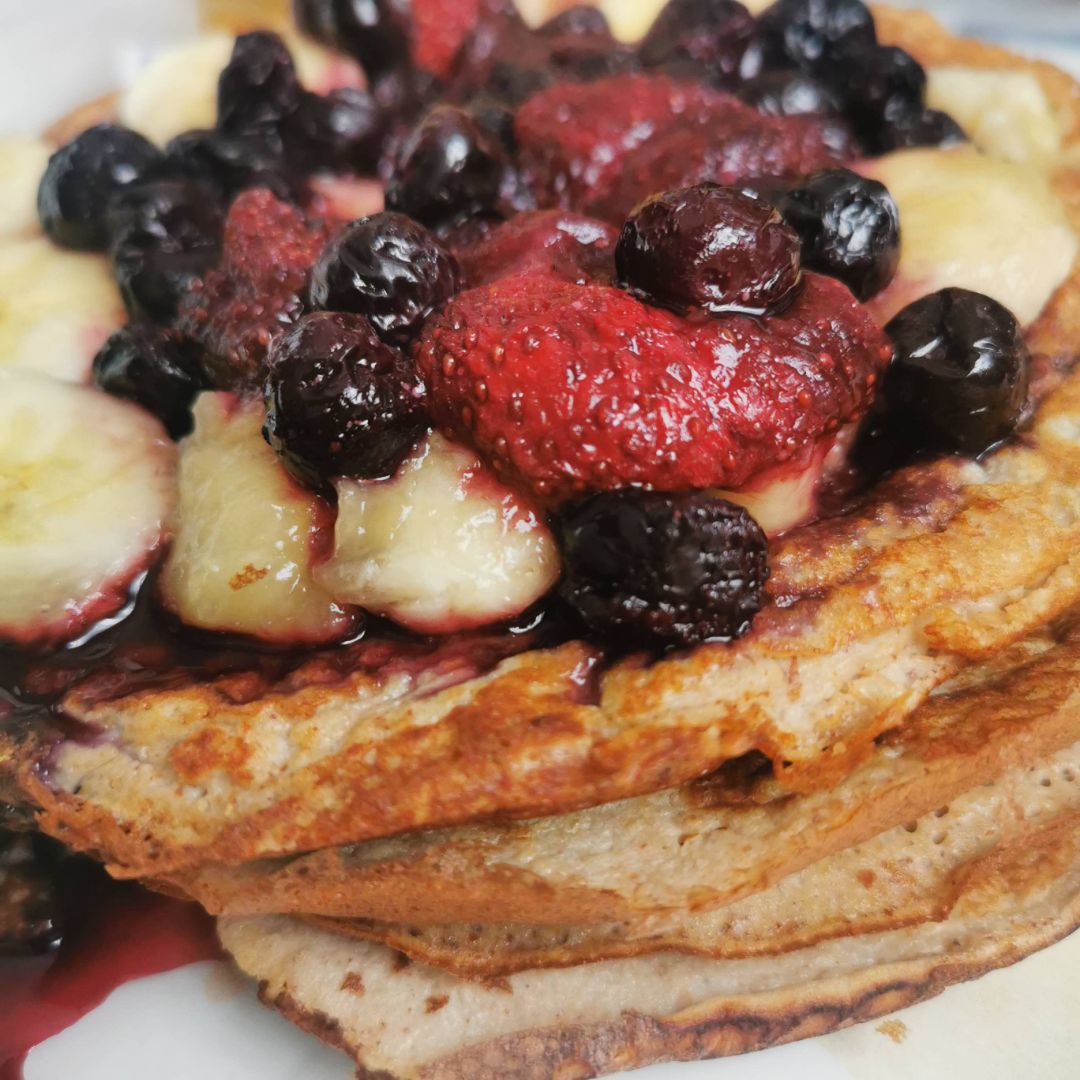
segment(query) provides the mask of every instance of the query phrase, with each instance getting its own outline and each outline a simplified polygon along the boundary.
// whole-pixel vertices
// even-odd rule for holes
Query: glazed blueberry
[[[230,60],[219,77],[217,103],[217,126],[224,131],[243,133],[281,125],[299,106],[302,91],[289,51],[279,36],[270,32],[260,31],[240,35],[236,40]]]
[[[113,395],[135,402],[159,418],[174,440],[186,434],[192,429],[191,405],[204,384],[196,351],[163,329],[147,325],[129,324],[113,333],[95,356],[92,368],[94,381],[103,390]]]
[[[193,280],[218,263],[224,214],[212,191],[192,181],[164,180],[131,186],[113,199],[109,212],[110,243],[109,252],[110,263],[130,318],[168,324],[175,316],[179,302]]]
[[[618,281],[646,301],[682,312],[698,307],[712,312],[737,311],[761,313],[778,308],[790,297],[800,280],[799,238],[770,204],[738,190],[708,183],[654,195],[635,208],[625,223],[614,251]]]
[[[892,123],[903,117],[922,110],[926,87],[926,74],[921,65],[903,49],[890,46],[876,46],[856,54],[835,73],[834,77],[847,97],[847,115],[856,134],[871,152],[878,152],[885,138],[884,133]]]
[[[318,309],[351,312],[365,316],[384,341],[401,344],[413,338],[432,311],[447,301],[458,289],[459,272],[455,259],[427,229],[401,213],[385,212],[355,220],[329,243],[312,270],[310,288],[311,307]]]
[[[610,36],[610,28],[607,18],[600,9],[589,5],[579,4],[565,9],[550,18],[537,29],[539,34],[551,37],[561,37],[565,35],[587,36]]]
[[[514,111],[503,101],[487,93],[481,93],[472,98],[466,106],[466,110],[477,124],[496,139],[507,153],[512,155],[516,149],[516,142],[514,132]]]
[[[877,150],[882,153],[895,150],[923,146],[949,146],[967,141],[967,136],[957,122],[944,111],[926,108],[920,108],[893,118],[883,128]]]
[[[294,0],[294,15],[299,28],[322,43],[350,54],[359,61],[370,78],[376,78],[388,70],[407,66],[410,53],[410,17],[408,0]]]
[[[638,47],[638,56],[645,67],[654,68],[682,60],[697,62],[710,72],[712,82],[731,83],[737,74],[742,56],[755,32],[755,21],[746,8],[735,0],[670,0],[660,12]]]
[[[637,644],[691,645],[710,639],[735,639],[746,632],[760,607],[768,572],[766,541],[762,530],[743,508],[705,493],[669,494],[630,489],[593,495],[564,509],[556,521],[565,567],[560,593],[596,633]]]
[[[802,245],[802,262],[805,267],[836,278],[848,286],[858,299],[865,301],[881,290],[894,276],[899,260],[899,214],[893,198],[882,184],[845,169],[835,169],[818,173],[806,179],[803,184],[778,198],[778,206],[785,219],[799,235]]]
[[[825,115],[840,114],[842,106],[839,96],[822,82],[804,73],[776,71],[765,73],[745,82],[738,90],[738,96],[746,103],[771,116]]]
[[[388,130],[387,117],[369,92],[355,88],[341,88],[324,95],[304,92],[296,110],[288,119],[284,137],[290,154],[305,161],[308,172],[319,169],[344,170],[371,174],[377,167]]]
[[[386,190],[386,207],[403,212],[430,227],[496,209],[512,176],[509,159],[500,143],[462,108],[444,105],[431,110],[405,143],[400,164]]]
[[[212,130],[192,130],[174,137],[166,146],[167,165],[172,173],[205,183],[212,187],[223,201],[228,202],[241,191],[255,187],[266,187],[277,197],[287,199],[293,196],[293,187],[286,174],[284,146],[278,134],[271,130],[235,133]]]
[[[122,189],[148,177],[162,166],[162,154],[149,141],[130,129],[115,124],[100,124],[84,131],[52,154],[38,188],[37,209],[42,228],[53,241],[65,247],[99,251],[106,246],[108,239],[106,213],[110,200]]]
[[[872,48],[877,43],[873,16],[862,0],[778,0],[759,17],[755,39],[744,55],[742,73],[747,79],[767,70],[790,68],[828,76],[841,57],[848,58],[856,51]]]
[[[1025,408],[1029,380],[1030,358],[1017,321],[1005,307],[986,295],[951,287],[923,298],[902,309],[885,327],[895,346],[894,360],[886,375],[883,394],[893,421],[916,446],[978,455],[1013,431]]]
[[[353,314],[321,312],[306,316],[276,342],[271,351],[265,388],[266,416],[264,435],[291,474],[305,486],[325,492],[335,478],[375,479],[391,475],[429,425],[424,406],[424,388],[407,356],[381,341],[365,318]]]

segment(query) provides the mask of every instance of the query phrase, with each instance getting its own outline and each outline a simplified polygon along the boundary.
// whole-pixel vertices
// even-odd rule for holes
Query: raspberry
[[[412,24],[412,58],[417,66],[444,78],[449,74],[452,60],[459,46],[476,24],[482,5],[482,0],[411,0]]]
[[[296,207],[280,201],[265,189],[253,189],[238,196],[231,206],[225,224],[222,265],[193,283],[181,306],[178,328],[206,350],[205,366],[210,379],[218,388],[240,388],[261,380],[268,350],[274,339],[298,319],[304,310],[302,298],[309,270],[325,242],[324,234],[309,227]]]
[[[768,569],[765,535],[745,509],[705,493],[675,495],[631,490],[596,494],[565,509],[556,522],[564,558],[564,575],[560,588],[563,598],[578,611],[592,630],[634,643],[690,645],[711,639],[731,640],[745,634],[761,605]]]
[[[670,491],[713,487],[738,488],[765,467],[788,461],[814,442],[864,412],[892,349],[878,325],[840,283],[806,274],[802,291],[783,315],[689,320],[644,304],[619,289],[599,284],[579,285],[545,272],[530,272],[462,293],[426,325],[416,355],[434,419],[457,438],[470,442],[506,476],[517,479],[553,503],[583,492],[636,485]]]

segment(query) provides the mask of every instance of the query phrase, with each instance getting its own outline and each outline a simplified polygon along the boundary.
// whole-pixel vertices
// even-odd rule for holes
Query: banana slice
[[[61,250],[42,235],[0,243],[0,367],[19,367],[73,381],[87,381],[94,356],[107,337],[125,321],[124,311],[106,259],[97,255]]]
[[[560,575],[556,545],[540,514],[519,495],[500,483],[472,452],[436,434],[424,441],[391,480],[369,482],[337,481],[339,505],[333,556],[315,572],[319,580],[338,599],[386,615],[419,632],[449,632],[491,623],[517,615],[546,592]]]
[[[261,435],[263,411],[259,403],[239,403],[229,394],[206,393],[195,402],[195,432],[181,444],[178,505],[174,540],[160,578],[161,599],[184,623],[206,629],[244,634],[275,642],[315,643],[343,638],[351,628],[353,617],[330,597],[311,575],[323,528],[329,536],[331,511],[317,498],[292,482]]]
[[[219,74],[229,61],[235,38],[228,33],[214,32],[164,53],[146,66],[120,100],[118,110],[121,121],[161,145],[183,131],[213,127],[216,121],[216,99]],[[301,82],[309,89],[321,93],[340,87],[365,85],[362,70],[350,59],[326,49],[295,33],[283,33],[283,37],[293,56]]]
[[[80,387],[31,372],[0,368],[0,638],[24,644],[67,641],[125,605],[132,582],[148,566],[160,542],[174,496],[175,448],[155,419],[137,407],[88,388]]]
[[[867,164],[864,171],[885,184],[898,204],[901,227],[901,259],[895,280],[870,304],[880,318],[887,319],[912,300],[945,287],[959,286],[989,295],[1010,309],[1023,325],[1032,322],[1070,271],[1077,252],[1077,241],[1063,207],[1041,172],[989,157],[969,145],[950,149],[919,149],[897,152]]]
[[[38,186],[52,149],[41,140],[17,136],[1,136],[0,141],[0,239],[33,234],[38,228],[36,202]]]
[[[1050,165],[1060,157],[1062,146],[1061,130],[1048,100],[1037,78],[1030,72],[999,69],[986,70],[954,65],[945,65],[928,69],[927,104],[951,114],[964,129],[976,146],[992,156],[1011,161],[1042,166]]]

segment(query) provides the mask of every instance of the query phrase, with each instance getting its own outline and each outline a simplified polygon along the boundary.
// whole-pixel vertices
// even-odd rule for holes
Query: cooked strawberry
[[[482,5],[481,0],[411,0],[412,24],[412,58],[417,66],[444,78],[449,74],[452,59],[462,41],[476,23]]]
[[[497,226],[478,240],[454,246],[466,287],[470,288],[529,270],[546,270],[573,280],[583,278],[610,278],[612,271],[612,255],[618,232],[607,223],[568,211],[554,209],[521,213]]]
[[[225,226],[222,264],[194,283],[182,304],[179,320],[180,330],[196,340],[206,351],[205,367],[217,387],[234,388],[252,384],[260,378],[270,343],[301,316],[304,306],[302,296],[308,273],[325,242],[325,233],[308,226],[298,208],[277,199],[266,189],[253,189],[238,196],[231,206]]]
[[[552,503],[579,492],[639,485],[670,491],[708,487],[739,488],[763,469],[789,460],[863,411],[892,350],[880,327],[839,282],[808,274],[799,297],[783,314],[756,319],[744,315],[693,321],[644,304],[618,289],[603,285],[578,285],[546,272],[520,274],[462,294],[426,326],[417,354],[436,421],[460,440],[469,441],[505,475],[515,476]]]

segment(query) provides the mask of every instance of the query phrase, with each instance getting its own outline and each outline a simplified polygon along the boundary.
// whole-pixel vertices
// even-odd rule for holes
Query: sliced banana
[[[33,138],[17,136],[0,136],[0,239],[30,235],[38,229],[36,202],[38,186],[52,150],[45,142]]]
[[[539,512],[515,492],[500,483],[472,452],[436,434],[424,441],[391,480],[368,482],[341,480],[337,485],[339,505],[333,556],[315,572],[319,580],[338,599],[390,617],[420,632],[448,632],[487,624],[516,615],[542,596],[560,575],[556,545]]]
[[[1077,252],[1077,240],[1062,205],[1041,172],[989,157],[969,145],[947,149],[919,149],[897,152],[869,164],[864,170],[885,184],[898,204],[901,227],[901,256],[897,275],[892,284],[871,303],[879,316],[886,319],[914,299],[946,287],[959,286],[989,295],[1010,309],[1023,325],[1032,322],[1070,271]]]
[[[213,32],[163,53],[144,68],[120,99],[118,109],[120,121],[161,145],[182,132],[192,129],[212,128],[216,121],[216,99],[219,74],[229,61],[235,38],[226,32]],[[301,82],[309,89],[320,92],[343,86],[363,86],[364,80],[361,69],[350,59],[326,49],[295,33],[283,33],[283,37],[293,56]]]
[[[186,624],[212,630],[243,634],[275,642],[315,643],[342,638],[352,626],[353,618],[324,591],[311,574],[324,528],[329,539],[331,512],[320,500],[291,481],[261,434],[263,411],[259,403],[239,403],[229,394],[206,393],[196,401],[194,433],[181,444],[178,503],[173,543],[159,582],[163,602]]]
[[[944,110],[955,118],[978,148],[992,156],[1011,161],[1042,166],[1050,165],[1061,156],[1062,134],[1052,108],[1037,77],[1032,72],[1001,69],[977,69],[953,64],[928,68],[927,100],[932,107]]]
[[[124,606],[131,583],[147,567],[160,543],[174,497],[175,449],[156,420],[137,407],[93,390],[26,371],[0,368],[0,638],[27,644],[66,641]]]
[[[106,260],[101,256],[62,250],[42,235],[0,243],[0,367],[18,367],[73,381],[84,381],[88,378],[93,357],[105,340],[125,319],[122,304]]]

